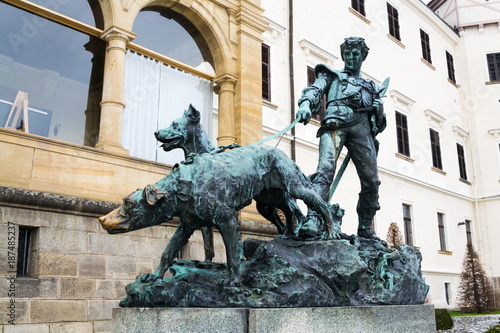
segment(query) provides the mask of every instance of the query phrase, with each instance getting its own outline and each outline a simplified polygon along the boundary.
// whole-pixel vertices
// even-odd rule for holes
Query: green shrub
[[[486,331],[483,333],[500,333],[500,325],[496,325],[491,327]]]
[[[450,315],[446,309],[435,309],[436,327],[437,330],[448,330],[453,328],[453,321]]]

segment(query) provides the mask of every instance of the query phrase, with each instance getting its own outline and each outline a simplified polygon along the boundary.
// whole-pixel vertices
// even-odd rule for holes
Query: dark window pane
[[[262,98],[269,101],[271,100],[271,80],[270,76],[271,72],[270,67],[270,48],[268,45],[262,44]]]
[[[456,82],[455,78],[455,74],[453,57],[450,53],[446,52],[447,67],[448,73],[448,77],[451,81],[455,83]]]
[[[30,248],[32,229],[23,226],[19,226],[18,246],[17,267],[17,276],[24,276],[28,275],[28,268],[30,252]]]
[[[440,249],[443,251],[447,251],[447,248],[445,235],[444,216],[444,214],[440,213],[437,214],[438,222],[438,227],[440,242]]]
[[[465,220],[466,228],[466,237],[467,243],[471,243],[472,241],[472,234],[471,225],[471,221],[467,220]]]
[[[429,35],[425,32],[422,30],[420,30],[421,43],[422,51],[422,55],[423,59],[424,59],[430,63],[432,63],[430,47]]]
[[[318,114],[313,116],[312,118],[318,121],[320,121],[324,118],[326,110],[326,95],[323,95],[322,100],[322,105]],[[315,81],[316,78],[314,68],[308,66],[307,69],[307,86],[311,86]]]
[[[462,179],[467,180],[467,176],[465,159],[465,155],[463,146],[457,143],[457,151],[459,170],[461,180]]]
[[[489,72],[490,81],[500,81],[500,53],[495,53],[497,54],[487,54],[488,74]]]
[[[398,153],[410,157],[409,137],[408,132],[407,117],[404,115],[396,111],[396,128],[398,147]]]
[[[411,210],[411,206],[409,205],[404,204],[402,205],[403,213],[404,230],[405,236],[405,243],[408,245],[413,245],[412,225]]]
[[[399,19],[399,15],[397,9],[388,3],[387,4],[388,17],[389,29],[389,34],[397,39],[397,40],[401,40],[400,36]]]
[[[351,7],[361,14],[361,15],[366,16],[364,1],[365,0],[352,0],[351,3]]]
[[[431,149],[432,155],[433,167],[442,170],[441,150],[440,147],[439,133],[431,129],[430,130]]]

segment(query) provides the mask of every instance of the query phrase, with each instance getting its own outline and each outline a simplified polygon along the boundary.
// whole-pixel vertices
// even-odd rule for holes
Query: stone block
[[[106,274],[106,257],[103,255],[79,254],[78,257],[78,276],[83,277],[104,278]]]
[[[115,308],[113,311],[113,333],[125,332],[130,333],[141,333],[165,331],[168,326],[168,333],[203,332],[216,332],[220,333],[247,332],[247,309],[213,309],[209,308],[205,309],[185,308]]]
[[[56,323],[50,324],[50,328],[51,332],[64,333],[86,333],[93,332],[93,327],[92,323],[88,322],[73,322],[71,323]]]
[[[135,262],[132,258],[126,257],[121,257],[115,256],[117,257],[108,257],[107,277],[122,279],[135,279],[136,275],[136,266]]]
[[[16,298],[54,298],[58,297],[58,279],[52,278],[44,278],[22,277],[17,277],[15,284],[16,294]],[[4,280],[9,281],[6,279],[2,279],[2,285]],[[4,295],[1,292],[0,295]],[[2,289],[0,286],[0,290]]]
[[[127,296],[125,291],[125,287],[134,280],[117,280],[115,281],[114,282],[114,286],[115,294],[117,299],[121,299]]]
[[[435,320],[433,307],[428,305],[414,305],[410,306],[377,306],[353,307],[298,308],[249,309],[249,333],[286,332],[308,332],[312,333],[333,332],[351,333],[366,332],[401,333],[435,333]]]
[[[15,325],[27,323],[29,322],[29,302],[26,300],[22,300],[14,298],[2,298],[0,301],[1,316],[0,317],[0,324],[4,324],[9,325],[9,320],[14,320]],[[14,299],[14,303],[10,302]],[[1,296],[4,297],[4,295]]]
[[[320,333],[328,332],[357,333],[361,332],[394,333],[436,333],[435,320],[433,307],[429,305],[414,305],[410,306],[381,306],[347,307],[301,308],[190,308],[113,308],[112,333],[123,332],[131,333],[138,332],[144,333],[164,331],[167,326],[169,332],[247,332],[251,333],[286,332],[297,332]]]
[[[35,227],[50,227],[51,221],[53,214],[54,213],[50,212],[36,210],[13,208],[6,207],[1,209],[5,209],[4,215],[5,223],[9,221],[18,225],[28,226]]]
[[[76,278],[62,278],[60,281],[60,294],[62,299],[85,299],[94,298],[95,296],[96,287],[95,286],[96,284],[94,279]]]
[[[101,299],[116,299],[114,286],[114,282],[110,280],[96,280],[96,298]]]
[[[81,231],[97,233],[100,225],[97,219],[89,217],[74,215],[54,213],[52,217],[51,226],[58,229],[69,230]]]
[[[145,261],[142,257],[140,260],[136,260],[136,268],[137,270],[135,275],[137,276],[140,275],[147,273],[151,273],[156,267],[153,268],[151,260]]]
[[[9,325],[4,327],[4,333],[49,333],[49,325],[47,324],[25,324],[19,325],[15,324],[17,325]]]
[[[69,254],[66,254],[55,252],[35,251],[32,256],[33,257],[32,264],[30,266],[32,274],[36,276],[41,276],[45,275],[54,276],[77,276],[77,256]]]
[[[87,301],[79,300],[32,300],[30,310],[30,321],[34,323],[61,322],[70,322],[87,321]]]
[[[46,251],[80,253],[87,253],[88,251],[87,233],[82,231],[76,231],[47,228],[40,228],[38,232],[37,247],[39,250]]]
[[[105,333],[111,332],[112,328],[112,321],[110,320],[106,320],[104,321],[94,321],[94,325],[93,329],[94,329],[93,333]]]
[[[118,239],[122,236],[96,233],[97,234],[89,234],[89,253],[97,254],[110,255],[118,255],[119,253]]]
[[[110,320],[112,317],[112,309],[118,306],[119,301],[115,300],[90,300],[88,306],[88,316],[90,321],[99,320]]]
[[[0,250],[0,275],[4,276],[12,274],[12,272],[16,273],[17,263],[17,247],[14,252],[13,252],[8,249],[4,249]]]

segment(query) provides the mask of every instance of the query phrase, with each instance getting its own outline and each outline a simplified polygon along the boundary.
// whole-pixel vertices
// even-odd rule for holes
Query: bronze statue
[[[300,121],[306,125],[314,114],[318,114],[322,103],[322,96],[326,95],[326,113],[316,136],[320,138],[319,151],[319,161],[316,172],[310,176],[316,190],[324,201],[329,201],[329,196],[335,173],[336,165],[341,150],[345,145],[356,168],[361,184],[361,189],[357,206],[358,222],[358,236],[366,238],[377,238],[371,227],[372,221],[376,213],[380,208],[378,201],[379,178],[377,168],[377,159],[378,143],[375,136],[384,130],[386,125],[381,96],[387,87],[382,87],[370,80],[361,77],[361,67],[368,54],[369,49],[366,45],[363,38],[355,37],[349,37],[341,46],[341,53],[344,64],[344,69],[340,71],[333,70],[321,64],[316,66],[315,70],[316,80],[311,86],[304,89],[301,97],[298,102],[299,106],[297,117],[301,117]],[[301,233],[312,235],[320,231],[313,212],[302,227]]]
[[[209,153],[194,155],[185,162],[175,167],[170,174],[155,184],[146,186],[144,190],[139,190],[124,198],[123,206],[98,219],[104,229],[111,233],[121,233],[161,224],[176,216],[180,218],[180,222],[161,258],[160,264],[155,272],[143,275],[140,280],[144,282],[162,279],[167,269],[171,267],[178,253],[195,230],[205,227],[217,226],[225,243],[229,274],[228,281],[239,283],[240,262],[243,257],[243,251],[238,221],[238,210],[250,204],[252,199],[269,190],[276,191],[286,191],[294,198],[303,200],[309,208],[321,215],[330,237],[339,238],[333,230],[331,214],[327,205],[314,190],[310,181],[300,170],[296,164],[278,149],[263,145],[254,145],[214,154]]]

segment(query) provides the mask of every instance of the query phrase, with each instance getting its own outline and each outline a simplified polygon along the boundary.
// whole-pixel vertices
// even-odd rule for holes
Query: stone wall
[[[111,210],[115,204],[59,195],[0,187],[0,332],[106,332],[111,330],[110,322],[112,310],[125,295],[124,287],[135,279],[137,275],[153,271],[158,263],[160,256],[176,228],[175,220],[166,224],[119,235],[109,235],[100,226],[97,217]],[[18,234],[19,226],[33,227],[28,272],[26,277],[15,276],[15,268],[10,266],[9,231],[16,232],[14,252],[17,256]],[[180,255],[190,259],[204,259],[202,233],[195,233]],[[242,228],[246,236],[261,238],[269,237],[274,231],[273,226],[249,222],[242,222]],[[216,256],[213,261],[225,261],[224,246],[220,236],[217,232],[215,238]],[[15,305],[13,317],[9,317],[11,304]],[[15,325],[8,325],[13,318]]]

